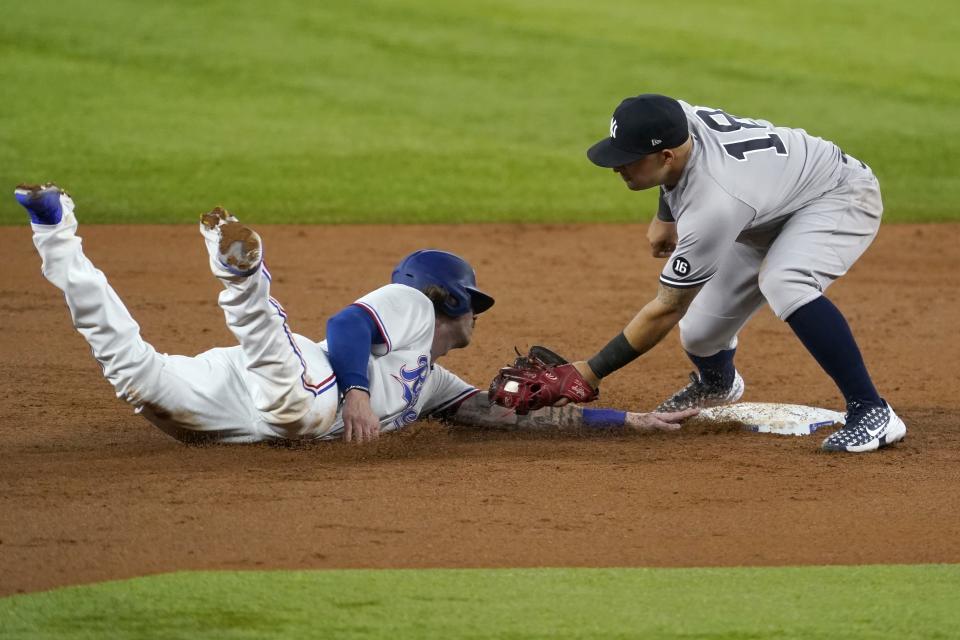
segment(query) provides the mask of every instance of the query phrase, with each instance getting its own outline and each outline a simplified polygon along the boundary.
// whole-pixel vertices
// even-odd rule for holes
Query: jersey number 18
[[[747,153],[769,149],[775,149],[778,155],[787,156],[788,152],[780,137],[775,133],[768,133],[765,137],[752,138],[722,145],[728,155],[740,161],[745,161]],[[747,129],[765,129],[765,126],[748,120],[740,120],[719,109],[715,110],[699,109],[696,114],[710,129],[722,133],[727,133]],[[718,115],[724,122],[717,120]]]

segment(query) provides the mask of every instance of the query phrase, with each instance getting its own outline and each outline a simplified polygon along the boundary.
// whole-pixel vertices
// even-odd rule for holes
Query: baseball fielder
[[[647,94],[622,100],[610,122],[609,136],[591,147],[586,155],[599,166],[613,169],[632,191],[660,187],[660,207],[647,233],[655,257],[669,257],[661,273],[658,293],[611,342],[590,359],[571,365],[595,392],[603,378],[652,348],[679,322],[682,345],[698,370],[689,384],[662,403],[657,410],[713,406],[738,401],[745,383],[733,364],[738,332],[765,302],[793,331],[842,392],[847,403],[846,425],[822,442],[826,451],[868,452],[904,439],[907,427],[875,389],[845,318],[823,294],[833,281],[845,274],[872,242],[879,229],[882,205],[878,181],[868,166],[829,142],[800,130],[775,126],[767,121],[735,116],[717,108],[693,105],[661,95]],[[541,399],[531,407],[557,400],[591,400],[591,396],[572,392]]]
[[[494,299],[477,288],[474,270],[460,257],[443,251],[421,250],[406,256],[393,271],[391,283],[364,296],[328,320],[326,340],[318,343],[292,332],[284,308],[270,296],[271,276],[264,262],[261,236],[219,207],[202,216],[200,225],[212,272],[224,284],[218,303],[239,346],[213,349],[192,357],[159,353],[141,338],[139,327],[103,275],[83,254],[72,199],[55,185],[19,185],[14,194],[30,215],[35,245],[41,257],[43,275],[64,294],[75,328],[83,335],[116,393],[155,426],[179,440],[245,443],[272,440],[319,439],[372,440],[381,433],[400,429],[421,417],[436,416],[458,423],[499,428],[548,428],[625,425],[638,430],[673,429],[696,411],[644,414],[570,407],[549,408],[523,416],[488,402],[485,394],[435,362],[449,351],[469,345],[477,316],[494,305]]]

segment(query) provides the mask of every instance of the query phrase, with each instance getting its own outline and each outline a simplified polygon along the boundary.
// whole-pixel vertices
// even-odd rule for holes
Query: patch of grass
[[[639,5],[613,0],[480,0],[461,4],[431,0],[366,0],[305,3],[298,0],[169,2],[16,0],[5,3],[0,30],[0,82],[6,89],[0,105],[0,188],[9,190],[19,181],[55,180],[74,191],[84,222],[193,222],[199,212],[221,202],[253,222],[626,221],[648,219],[655,206],[655,193],[630,194],[612,174],[590,165],[584,149],[606,134],[609,115],[622,96],[654,91],[807,130],[832,140],[876,169],[884,189],[888,220],[946,220],[958,216],[960,165],[960,67],[951,63],[960,33],[950,5],[933,0],[856,2],[852,0],[753,0],[720,7],[709,0]],[[11,197],[0,197],[0,222],[21,224],[23,219]]]
[[[35,638],[317,638],[660,638],[773,639],[953,637],[960,622],[960,612],[955,605],[960,582],[959,565],[701,569],[533,569],[179,573],[0,599],[0,636],[6,639]]]

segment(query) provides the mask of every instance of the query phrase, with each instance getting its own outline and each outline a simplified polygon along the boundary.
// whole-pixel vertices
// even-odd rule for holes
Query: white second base
[[[771,403],[739,403],[719,407],[715,407],[702,410],[699,417],[708,420],[722,422],[738,422],[751,431],[787,435],[810,435],[822,427],[844,423],[845,417],[843,413],[821,408],[793,404]]]

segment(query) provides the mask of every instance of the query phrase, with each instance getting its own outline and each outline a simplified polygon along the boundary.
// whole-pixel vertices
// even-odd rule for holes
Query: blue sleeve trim
[[[626,412],[610,409],[603,409],[583,408],[583,422],[585,426],[596,428],[605,428],[623,426],[626,420]]]
[[[369,388],[367,369],[372,346],[380,335],[374,321],[368,313],[356,306],[351,306],[344,309],[329,319],[327,323],[327,335],[328,357],[337,379],[337,383],[341,393],[352,387]]]

